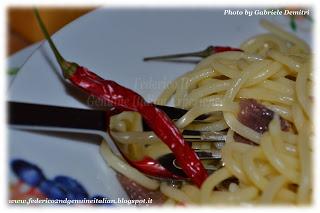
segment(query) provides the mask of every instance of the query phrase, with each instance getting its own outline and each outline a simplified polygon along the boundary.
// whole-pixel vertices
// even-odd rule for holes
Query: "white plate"
[[[210,45],[225,45],[238,47],[240,43],[252,36],[266,31],[259,26],[260,16],[223,16],[223,9],[149,9],[144,10],[122,9],[99,9],[80,18],[65,27],[53,36],[54,41],[65,58],[78,63],[89,68],[106,79],[111,79],[138,92],[150,101],[154,100],[167,83],[179,75],[193,68],[193,64],[153,62],[146,63],[142,61],[143,57],[170,53],[185,52],[203,49]],[[97,144],[100,140],[95,137],[90,137],[60,134],[46,134],[34,132],[20,131],[9,129],[10,160],[20,158],[37,165],[42,169],[48,179],[52,179],[57,175],[66,175],[76,179],[86,188],[90,196],[100,194],[113,199],[127,196],[115,178],[115,174],[105,163],[99,154]],[[88,107],[85,103],[76,98],[73,90],[68,90],[61,78],[61,73],[51,51],[46,43],[32,55],[19,72],[10,88],[9,100],[15,101],[84,108]],[[300,36],[310,41],[309,21],[298,21],[298,30]],[[267,18],[277,22],[289,30],[289,17],[268,17]],[[15,182],[15,177],[11,173],[11,182]],[[305,28],[299,28],[302,24]]]

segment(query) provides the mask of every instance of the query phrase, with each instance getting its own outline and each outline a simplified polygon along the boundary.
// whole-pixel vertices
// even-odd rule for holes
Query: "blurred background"
[[[8,40],[7,55],[9,56],[22,49],[34,43],[43,39],[43,36],[37,24],[36,20],[34,16],[32,7],[23,8],[19,7],[9,7],[7,11],[8,25],[7,36]],[[65,25],[77,18],[89,12],[96,7],[85,8],[81,7],[77,8],[74,7],[70,8],[57,8],[51,7],[49,8],[39,8],[39,11],[47,27],[50,34],[53,34]]]

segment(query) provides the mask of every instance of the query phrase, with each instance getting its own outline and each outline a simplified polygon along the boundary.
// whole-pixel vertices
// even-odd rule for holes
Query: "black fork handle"
[[[104,111],[84,109],[73,108],[56,106],[51,106],[39,104],[24,103],[16,102],[8,102],[8,124],[11,125],[20,126],[47,127],[51,127],[84,130],[95,130],[102,131],[106,132],[106,117]]]

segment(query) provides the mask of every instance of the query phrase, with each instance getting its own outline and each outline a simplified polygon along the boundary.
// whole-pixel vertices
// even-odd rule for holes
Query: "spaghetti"
[[[101,145],[102,154],[107,160],[109,165],[133,180],[137,180],[141,185],[153,190],[158,189],[168,198],[165,203],[172,204],[184,203],[197,204],[241,204],[245,203],[260,204],[280,203],[285,204],[306,204],[312,201],[311,161],[312,147],[311,143],[312,131],[312,82],[311,61],[312,57],[309,46],[302,40],[263,19],[260,24],[270,32],[256,36],[248,40],[241,45],[243,52],[235,51],[218,53],[205,58],[191,71],[179,77],[170,83],[155,102],[159,104],[166,104],[173,97],[175,106],[189,110],[186,114],[176,121],[176,126],[180,129],[211,131],[228,130],[227,139],[222,151],[222,158],[225,166],[211,174],[199,188],[187,182],[183,183],[181,187],[173,187],[164,182],[153,180],[126,165],[122,159],[113,155],[105,143]],[[121,149],[125,150],[135,159],[142,159],[144,155],[156,158],[165,153],[170,153],[170,149],[152,133],[142,132],[141,118],[139,114],[134,112],[125,112],[118,115],[113,116],[110,123],[111,134],[117,141]],[[256,123],[249,123],[250,119],[240,119],[241,116],[246,116],[247,111],[242,106],[244,100],[249,100],[249,109],[260,110],[265,115],[268,111],[270,118],[263,129],[256,129],[251,126]],[[219,184],[233,177],[237,179],[222,190],[217,189]],[[211,114],[206,122],[200,123],[193,122],[200,114]],[[201,146],[210,148],[210,144],[203,143]],[[242,143],[241,138],[251,143]]]

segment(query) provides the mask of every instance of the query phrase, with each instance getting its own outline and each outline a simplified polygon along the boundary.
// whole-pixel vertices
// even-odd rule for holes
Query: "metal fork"
[[[37,130],[63,132],[74,132],[101,135],[107,141],[111,141],[107,133],[107,119],[103,110],[81,109],[75,108],[26,103],[14,102],[8,102],[8,122],[11,128],[30,130]],[[197,142],[208,142],[213,143],[212,149],[206,150],[194,148],[200,160],[212,161],[212,165],[204,167],[211,173],[222,166],[221,154],[220,150],[226,139],[226,132],[208,132],[188,130],[184,130],[182,134],[186,142],[190,143]],[[173,154],[169,153],[161,156],[157,159],[161,165],[174,174],[187,178],[182,170],[177,163]],[[188,111],[179,108],[157,105],[161,109],[172,119],[174,120],[178,119]],[[197,117],[196,121],[201,121],[207,118],[207,114]],[[116,144],[109,144],[114,152],[119,153],[115,145]],[[146,124],[144,124],[144,130],[146,131],[150,130]]]

